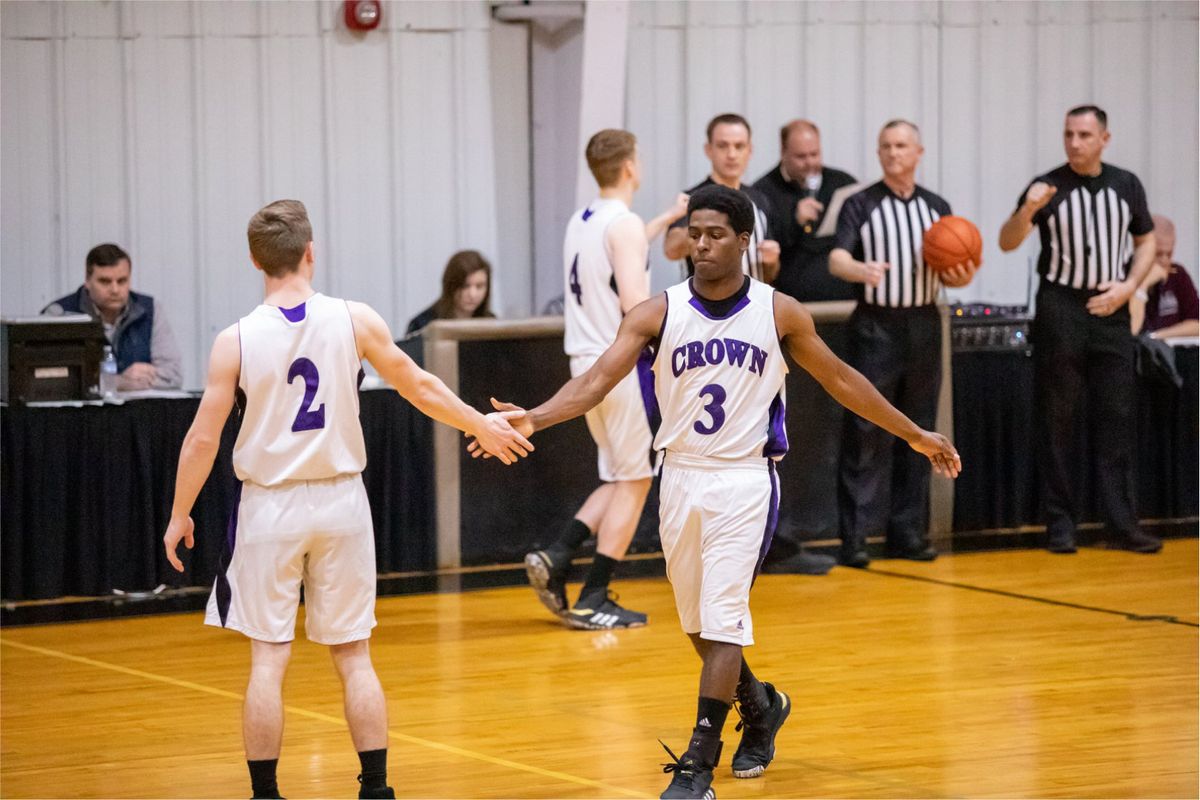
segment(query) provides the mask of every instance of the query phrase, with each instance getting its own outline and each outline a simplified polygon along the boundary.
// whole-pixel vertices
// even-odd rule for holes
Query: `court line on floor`
[[[610,796],[617,795],[636,798],[648,798],[646,794],[566,773],[541,768],[398,732],[388,728],[389,738],[415,745],[540,776],[603,790]],[[0,644],[46,656],[144,679],[234,700],[243,701],[243,695],[214,687],[64,652],[0,637]],[[342,728],[348,727],[344,719],[286,704],[284,710],[293,714],[329,723]]]
[[[872,567],[863,570],[864,573],[911,580],[1001,596],[1051,605],[1119,616],[1123,617],[1130,621],[1145,622],[1161,622],[1195,628],[1200,627],[1200,623],[1180,619],[1173,615],[1145,615],[1113,609],[1070,602],[987,587],[906,573],[881,570]]]

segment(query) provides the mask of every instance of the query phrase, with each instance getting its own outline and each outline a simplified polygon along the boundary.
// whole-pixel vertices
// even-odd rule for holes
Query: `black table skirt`
[[[179,448],[197,406],[197,400],[142,400],[120,406],[73,408],[3,408],[0,413],[0,596],[11,601],[144,590],[158,586],[208,585],[214,576],[235,485],[230,459],[237,421],[227,424],[213,472],[193,508],[197,549],[185,555],[186,573],[176,574],[165,560],[160,541],[170,513]],[[966,467],[955,488],[954,531],[963,532],[1037,524],[1039,518],[1032,418],[1032,364],[1018,352],[955,354],[955,438]],[[596,484],[595,449],[581,419],[538,434],[536,455],[512,469],[463,457],[461,471],[462,559],[466,565],[517,561],[529,547],[550,542]],[[431,423],[392,391],[371,391],[359,395],[369,461],[364,476],[374,518],[379,571],[428,571],[437,565]],[[788,379],[788,428],[791,450],[780,469],[782,492],[779,539],[795,541],[836,538],[836,471],[843,411],[801,370],[794,367]],[[1181,391],[1144,384],[1139,391],[1139,503],[1143,519],[1182,518],[1197,515],[1197,350],[1178,352],[1185,385]],[[492,394],[530,404],[548,397],[569,374],[557,340],[534,340],[463,343],[460,355],[463,397],[481,409]],[[657,550],[657,496],[652,490],[632,548],[636,552]],[[841,325],[820,330],[836,352],[843,347]],[[1081,490],[1095,519],[1089,476],[1081,473]]]
[[[1037,473],[1032,358],[1019,351],[956,353],[953,360],[955,442],[965,467],[955,484],[954,531],[975,531],[1038,524],[1040,499]],[[1197,398],[1198,362],[1196,347],[1176,350],[1176,365],[1185,382],[1180,390],[1139,379],[1137,418],[1137,482],[1139,517],[1143,519],[1176,519],[1196,517],[1198,504],[1198,461],[1200,405]],[[1093,490],[1095,477],[1085,468],[1076,473],[1076,488],[1086,522],[1100,522],[1099,504]],[[1082,452],[1088,452],[1088,429],[1081,423],[1076,433]],[[1079,421],[1087,419],[1086,396],[1080,406]]]
[[[236,485],[230,457],[237,430],[236,414],[226,425],[213,470],[192,511],[197,531],[194,551],[184,552],[185,573],[176,573],[165,559],[161,539],[169,519],[180,446],[199,403],[194,400],[133,400],[121,406],[70,408],[5,407],[0,413],[0,485],[3,494],[0,503],[0,592],[5,600],[41,599],[69,595],[98,596],[117,590],[146,590],[164,582],[167,586],[207,585],[213,580]],[[369,459],[364,479],[371,501],[380,571],[430,570],[436,562],[432,482],[432,428],[430,422],[391,390],[360,393],[361,415]]]

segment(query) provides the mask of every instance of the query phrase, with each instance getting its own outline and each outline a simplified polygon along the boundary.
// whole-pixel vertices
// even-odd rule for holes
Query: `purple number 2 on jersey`
[[[287,381],[290,385],[296,377],[303,377],[305,385],[305,393],[299,409],[291,428],[292,432],[298,432],[323,429],[325,424],[325,406],[324,402],[313,411],[312,404],[319,385],[319,374],[316,365],[309,359],[302,357],[297,359],[290,365],[287,377]]]

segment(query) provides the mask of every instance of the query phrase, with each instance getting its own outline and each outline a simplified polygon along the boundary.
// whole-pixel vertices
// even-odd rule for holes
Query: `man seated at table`
[[[130,291],[131,261],[127,253],[115,244],[100,244],[87,254],[85,281],[77,291],[55,301],[44,308],[42,314],[84,313],[100,320],[117,361],[118,377],[117,388],[121,391],[179,388],[182,381],[182,356],[160,305],[151,296]]]
[[[1176,234],[1173,222],[1164,216],[1153,215],[1155,239],[1157,246],[1155,262],[1129,302],[1131,329],[1134,334],[1144,332],[1157,339],[1200,336],[1200,302],[1195,285],[1185,268],[1172,260]]]

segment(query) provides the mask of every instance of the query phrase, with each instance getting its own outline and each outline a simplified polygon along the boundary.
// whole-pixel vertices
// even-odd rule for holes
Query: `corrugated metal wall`
[[[100,241],[118,241],[133,255],[135,287],[164,301],[186,355],[186,385],[199,385],[211,336],[251,307],[262,284],[247,258],[244,230],[251,213],[269,200],[295,196],[308,204],[318,245],[318,286],[328,292],[370,301],[397,329],[437,296],[446,257],[461,247],[476,247],[494,260],[499,254],[497,228],[508,219],[498,208],[497,161],[511,145],[493,143],[496,130],[518,141],[527,134],[527,109],[498,126],[491,97],[511,95],[503,66],[491,63],[492,39],[517,67],[512,83],[526,93],[525,45],[510,42],[524,30],[508,28],[493,37],[489,6],[482,2],[407,2],[387,5],[384,30],[361,35],[345,30],[339,2],[7,2],[0,5],[2,36],[2,311],[26,314],[82,282],[85,252]],[[528,248],[515,238],[521,261],[501,279],[527,305]]]
[[[744,113],[754,128],[755,151],[748,174],[754,180],[778,162],[778,128],[792,117],[807,116],[821,125],[826,163],[846,169],[861,179],[877,180],[880,172],[874,150],[878,129],[887,118],[908,117],[921,125],[926,152],[918,180],[946,197],[958,213],[975,220],[986,237],[985,270],[956,298],[1024,303],[1028,262],[1037,252],[1035,234],[1018,253],[1001,255],[995,240],[1029,178],[1065,161],[1061,145],[1062,114],[1073,105],[1094,101],[1108,110],[1113,137],[1105,159],[1135,171],[1145,183],[1152,208],[1176,219],[1179,236],[1176,256],[1194,272],[1197,266],[1198,106],[1197,3],[1188,2],[888,2],[634,2],[631,19],[627,125],[641,137],[647,170],[638,208],[646,214],[659,210],[677,190],[695,183],[710,170],[701,150],[706,122],[718,112]],[[655,274],[660,286],[678,273],[665,264]]]
[[[435,297],[445,259],[459,247],[478,247],[499,267],[498,307],[511,316],[528,313],[535,297],[558,293],[553,262],[534,286],[533,253],[555,260],[562,240],[558,218],[531,210],[530,174],[547,181],[560,171],[570,196],[576,162],[564,158],[559,168],[531,170],[530,121],[577,116],[577,91],[530,97],[530,35],[524,26],[492,22],[486,1],[388,3],[383,30],[361,36],[345,31],[339,2],[147,2],[0,2],[0,312],[25,314],[80,284],[86,250],[100,241],[117,240],[134,256],[135,286],[165,301],[186,354],[187,385],[198,386],[210,338],[252,304],[260,284],[245,255],[244,225],[260,204],[287,195],[306,200],[316,228],[321,289],[370,301],[397,328]],[[701,150],[704,124],[717,112],[741,110],[755,126],[757,148],[749,172],[758,177],[778,160],[777,128],[800,114],[822,125],[827,162],[868,179],[878,177],[873,138],[885,118],[908,115],[922,126],[927,152],[920,179],[980,225],[988,245],[986,268],[961,297],[1023,302],[1032,240],[1021,253],[1000,256],[995,234],[1030,176],[1061,163],[1061,113],[1075,103],[1094,101],[1110,110],[1113,139],[1107,158],[1141,175],[1154,208],[1177,219],[1179,261],[1197,266],[1198,107],[1196,2],[641,2],[631,7],[626,121],[641,140],[647,174],[636,208],[649,216],[708,171]],[[655,247],[656,286],[678,275]]]

